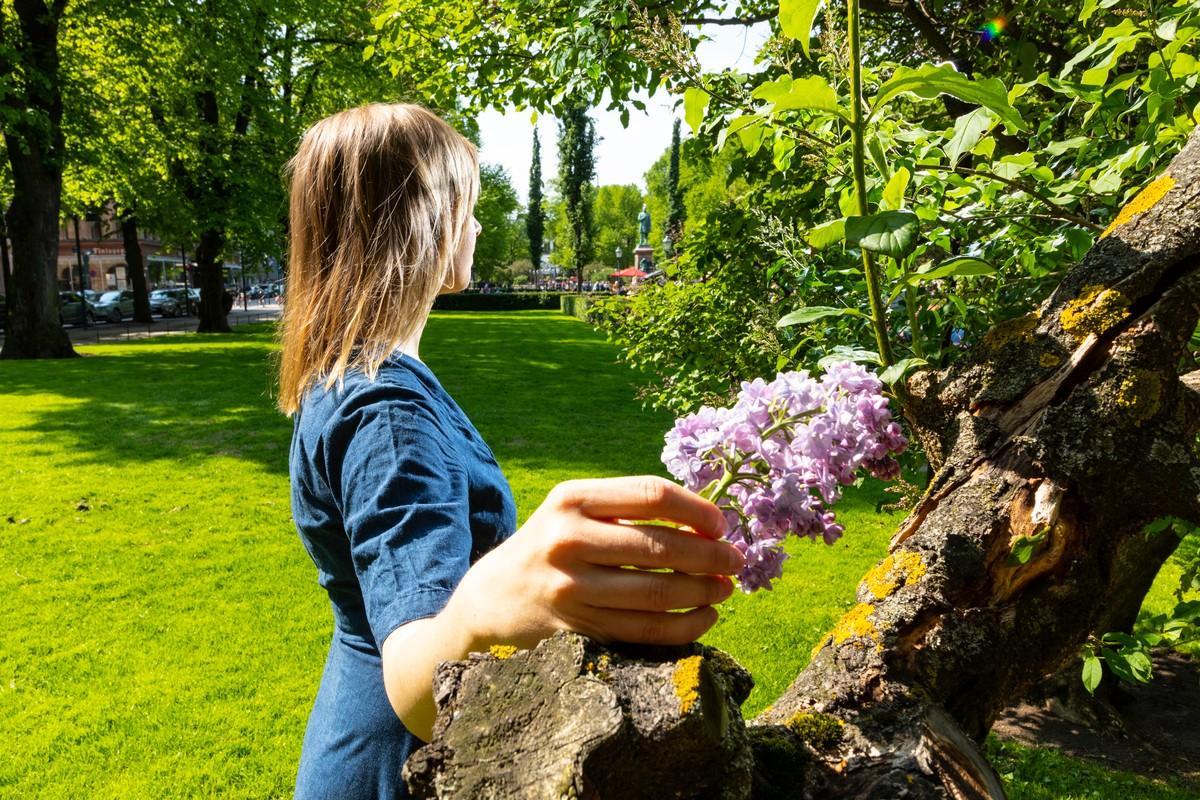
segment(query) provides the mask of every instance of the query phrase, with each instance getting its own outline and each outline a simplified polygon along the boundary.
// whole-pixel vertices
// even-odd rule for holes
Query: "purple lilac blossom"
[[[892,415],[879,378],[860,364],[838,361],[818,380],[805,371],[781,373],[770,384],[761,378],[745,383],[732,407],[720,410],[707,406],[677,421],[667,436],[662,458],[669,471],[690,489],[710,498],[722,509],[730,528],[725,538],[746,555],[746,566],[738,578],[744,592],[772,588],[772,581],[780,577],[784,559],[783,542],[788,534],[834,543],[844,532],[830,507],[841,498],[841,487],[854,482],[860,469],[886,481],[898,476],[901,468],[893,456],[905,450],[907,441]]]

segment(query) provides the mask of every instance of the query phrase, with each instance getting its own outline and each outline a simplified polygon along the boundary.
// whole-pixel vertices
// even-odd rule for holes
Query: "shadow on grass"
[[[271,472],[286,473],[292,423],[274,409],[273,328],[265,323],[228,336],[176,336],[84,348],[85,359],[0,363],[0,395],[8,395],[31,421],[16,429],[34,451],[54,452],[78,464],[194,460],[224,456],[254,461]],[[634,372],[616,362],[616,351],[601,335],[578,321],[554,312],[509,312],[505,314],[437,314],[429,321],[420,353],[486,438],[503,465],[564,469],[583,474],[618,474],[662,470],[656,458],[671,416],[643,410],[635,397]]]

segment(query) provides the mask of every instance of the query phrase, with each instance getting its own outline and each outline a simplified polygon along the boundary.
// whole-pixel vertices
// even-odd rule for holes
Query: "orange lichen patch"
[[[1138,368],[1121,377],[1113,398],[1117,407],[1126,413],[1135,427],[1154,416],[1161,406],[1161,380],[1158,374],[1150,370]]]
[[[1137,215],[1149,210],[1154,206],[1175,186],[1176,182],[1172,176],[1164,173],[1148,185],[1120,210],[1118,214],[1110,224],[1103,232],[1100,237],[1102,239],[1108,236],[1117,228],[1133,219]]]
[[[1052,353],[1047,352],[1042,354],[1039,359],[1039,365],[1044,368],[1048,368],[1057,366],[1063,361],[1060,357]]]
[[[919,553],[908,551],[889,555],[874,568],[868,572],[862,582],[876,599],[882,600],[894,593],[901,585],[908,586],[914,585],[926,574],[927,568]]]
[[[1036,311],[1025,315],[999,323],[986,333],[982,342],[985,348],[995,350],[1012,342],[1027,343],[1033,341],[1033,331],[1036,327],[1040,319],[1040,312]]]
[[[1127,315],[1130,302],[1123,294],[1113,289],[1098,285],[1089,285],[1083,289],[1077,298],[1068,302],[1061,313],[1060,320],[1064,330],[1082,339],[1089,334],[1099,334],[1121,321]]]
[[[510,645],[492,645],[489,649],[490,654],[495,657],[502,660],[507,659],[516,653],[518,649],[517,647]]]
[[[681,659],[676,666],[672,676],[672,681],[675,694],[680,704],[680,710],[682,714],[687,715],[699,700],[700,672],[703,660],[702,656],[697,655]]]

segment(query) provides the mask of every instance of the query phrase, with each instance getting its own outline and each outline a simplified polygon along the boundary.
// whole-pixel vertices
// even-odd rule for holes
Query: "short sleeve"
[[[469,566],[472,543],[466,472],[455,456],[453,446],[438,425],[431,411],[418,400],[390,398],[374,400],[333,420],[326,436],[328,482],[341,512],[363,598],[366,616],[377,646],[381,646],[390,633],[407,622],[434,615],[442,609]]]

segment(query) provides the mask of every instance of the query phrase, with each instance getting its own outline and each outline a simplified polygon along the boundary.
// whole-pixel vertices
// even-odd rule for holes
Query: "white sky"
[[[661,90],[654,97],[638,96],[648,104],[646,114],[630,107],[629,128],[622,128],[618,111],[592,110],[599,141],[596,148],[596,185],[634,184],[645,190],[643,175],[670,143],[673,116],[682,117],[681,98]],[[530,111],[488,111],[480,115],[481,161],[505,166],[523,204],[527,200],[533,128]],[[741,26],[703,26],[702,32],[711,39],[700,44],[697,54],[701,65],[708,72],[732,67],[747,72],[754,71],[753,57],[768,35],[768,25],[760,24],[749,28]],[[554,118],[540,114],[537,125],[541,142],[543,188],[549,194],[552,179],[557,175],[557,124]],[[682,124],[682,135],[690,134],[687,124]]]

